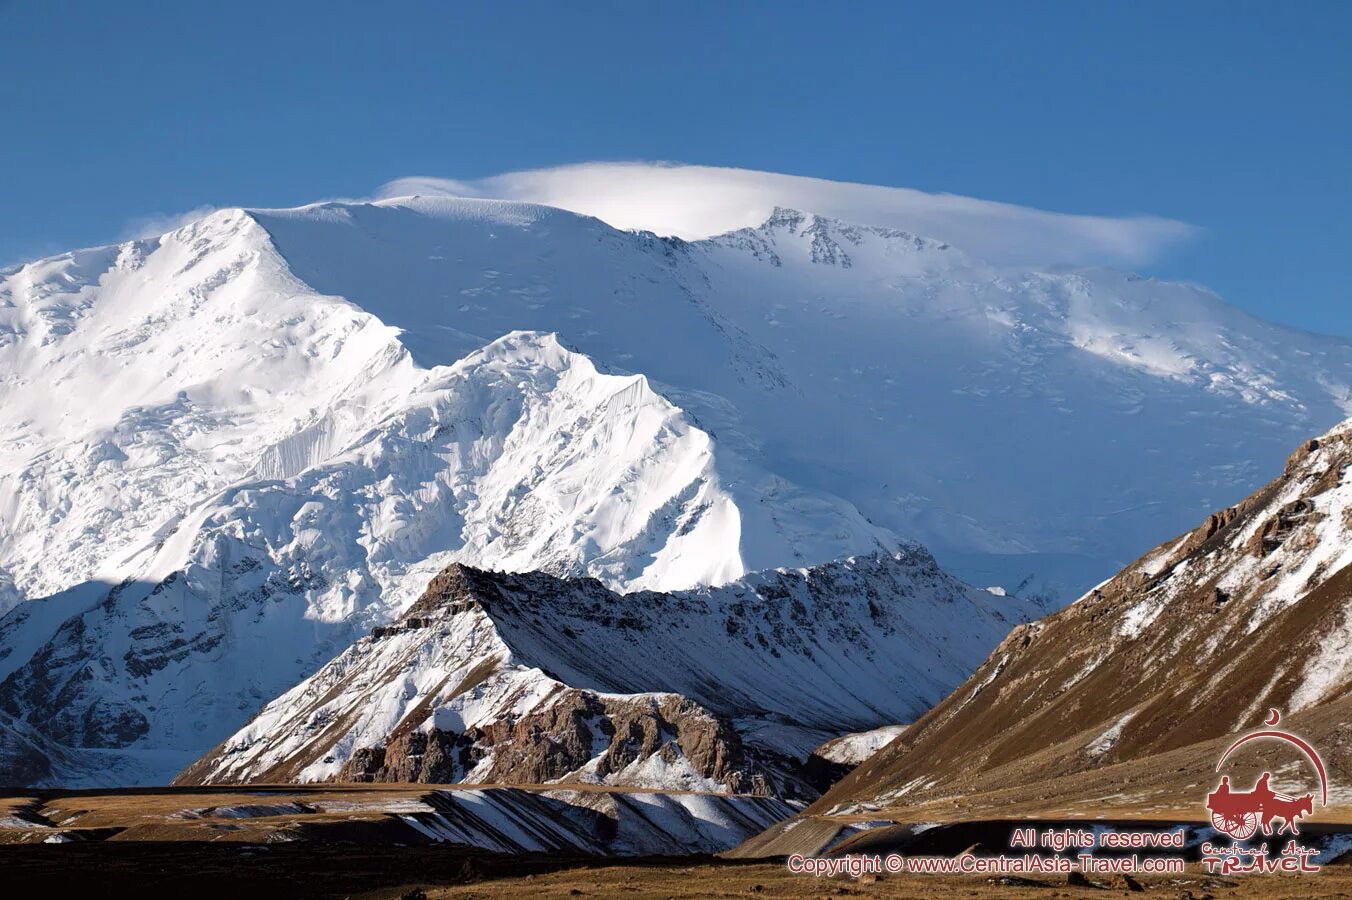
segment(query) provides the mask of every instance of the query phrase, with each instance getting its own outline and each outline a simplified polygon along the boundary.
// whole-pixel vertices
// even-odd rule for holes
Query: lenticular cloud
[[[695,240],[763,222],[777,205],[865,224],[894,227],[951,243],[980,258],[1004,264],[1143,265],[1157,258],[1171,246],[1193,235],[1197,228],[1184,222],[1152,216],[1105,217],[1067,214],[968,197],[731,168],[634,162],[604,163],[599,162],[509,173],[469,181],[420,176],[395,179],[379,189],[380,198],[418,194],[481,197],[541,203],[596,217],[617,228],[638,229]]]

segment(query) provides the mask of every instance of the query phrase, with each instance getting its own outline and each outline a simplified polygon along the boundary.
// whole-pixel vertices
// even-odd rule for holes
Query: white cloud
[[[203,205],[181,213],[155,213],[136,217],[128,221],[123,227],[117,239],[119,241],[136,240],[161,236],[193,222],[197,221],[216,211],[218,207]]]
[[[475,180],[407,176],[385,184],[378,193],[384,198],[414,194],[483,197],[540,203],[594,216],[620,229],[643,229],[693,240],[762,222],[777,205],[865,224],[895,227],[951,243],[976,256],[995,263],[1145,265],[1171,247],[1197,233],[1196,227],[1180,221],[1151,216],[1108,217],[1067,214],[949,194],[934,194],[912,189],[875,186],[739,169],[657,163],[597,162],[504,174]]]

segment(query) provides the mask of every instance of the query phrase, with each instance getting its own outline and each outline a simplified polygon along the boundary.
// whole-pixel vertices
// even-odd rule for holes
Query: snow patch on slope
[[[409,827],[431,840],[507,853],[568,851],[602,855],[681,855],[722,852],[798,811],[802,805],[761,797],[642,792],[614,793],[567,791],[531,792],[500,788],[487,790],[467,789],[434,792],[427,797],[437,811],[400,816]]]
[[[818,755],[830,761],[848,765],[858,765],[888,744],[907,729],[907,724],[885,726],[867,731],[845,735],[826,744],[817,751]]]

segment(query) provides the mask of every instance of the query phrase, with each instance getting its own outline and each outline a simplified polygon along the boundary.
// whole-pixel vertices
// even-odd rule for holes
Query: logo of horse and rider
[[[1315,796],[1313,792],[1300,796],[1292,796],[1274,790],[1271,786],[1271,773],[1264,771],[1251,790],[1234,790],[1228,776],[1223,776],[1217,788],[1207,796],[1206,806],[1214,828],[1236,840],[1248,839],[1261,829],[1263,835],[1271,837],[1273,823],[1280,820],[1282,824],[1276,835],[1287,831],[1299,835],[1298,820],[1312,813]],[[1252,732],[1236,740],[1222,756],[1217,765],[1218,772],[1234,750],[1250,741],[1264,739],[1283,741],[1299,749],[1313,765],[1319,776],[1322,805],[1326,805],[1328,788],[1324,765],[1318,753],[1300,737],[1285,731],[1272,729],[1280,720],[1280,713],[1274,709],[1265,723],[1270,729]]]

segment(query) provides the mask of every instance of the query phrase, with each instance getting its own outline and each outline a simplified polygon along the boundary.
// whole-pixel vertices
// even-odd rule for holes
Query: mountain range
[[[379,628],[265,708],[248,725],[178,777],[179,784],[234,784],[320,781],[543,784],[570,782],[814,799],[827,785],[812,775],[834,769],[814,752],[824,742],[914,719],[940,699],[1013,625],[1037,612],[1031,604],[969,588],[942,572],[921,547],[799,570],[760,573],[721,587],[666,593],[613,593],[595,580],[490,573],[453,563],[396,624]]]
[[[642,596],[663,612],[697,601],[718,612],[746,598],[758,628],[773,621],[763,586],[787,580],[806,590],[821,573],[928,558],[992,591],[979,595],[940,574],[925,575],[972,616],[935,616],[932,594],[908,617],[910,581],[882,573],[862,590],[900,638],[873,635],[890,666],[863,679],[838,642],[791,676],[810,680],[835,665],[855,697],[896,696],[834,723],[749,691],[750,704],[696,689],[696,682],[781,660],[790,644],[736,645],[639,681],[615,682],[512,643],[521,613],[474,613],[504,685],[518,664],[615,722],[602,694],[668,694],[718,720],[768,714],[823,739],[907,720],[957,686],[1010,623],[1071,598],[1169,531],[1257,483],[1299,435],[1317,432],[1348,413],[1352,345],[1254,320],[1203,289],[1099,269],[1033,270],[983,263],[946,242],[779,208],[762,225],[695,242],[616,230],[594,219],[528,203],[418,197],[273,210],[223,210],[161,237],[77,251],[0,272],[0,681],[4,782],[162,783],[216,745],[235,747],[260,709],[296,725],[321,711],[305,697],[319,682],[350,693],[372,682],[341,677],[353,656],[441,654],[444,665],[486,662],[410,621],[429,584],[451,565],[564,580],[567,608],[586,596],[615,612],[605,638]],[[390,740],[406,709],[397,703],[346,737],[341,766]],[[661,658],[665,633],[691,618],[643,619],[648,643],[634,653]],[[851,600],[833,625],[868,633],[880,614]],[[419,675],[410,688],[438,711],[463,701]],[[290,766],[299,738],[285,729],[263,741]]]

